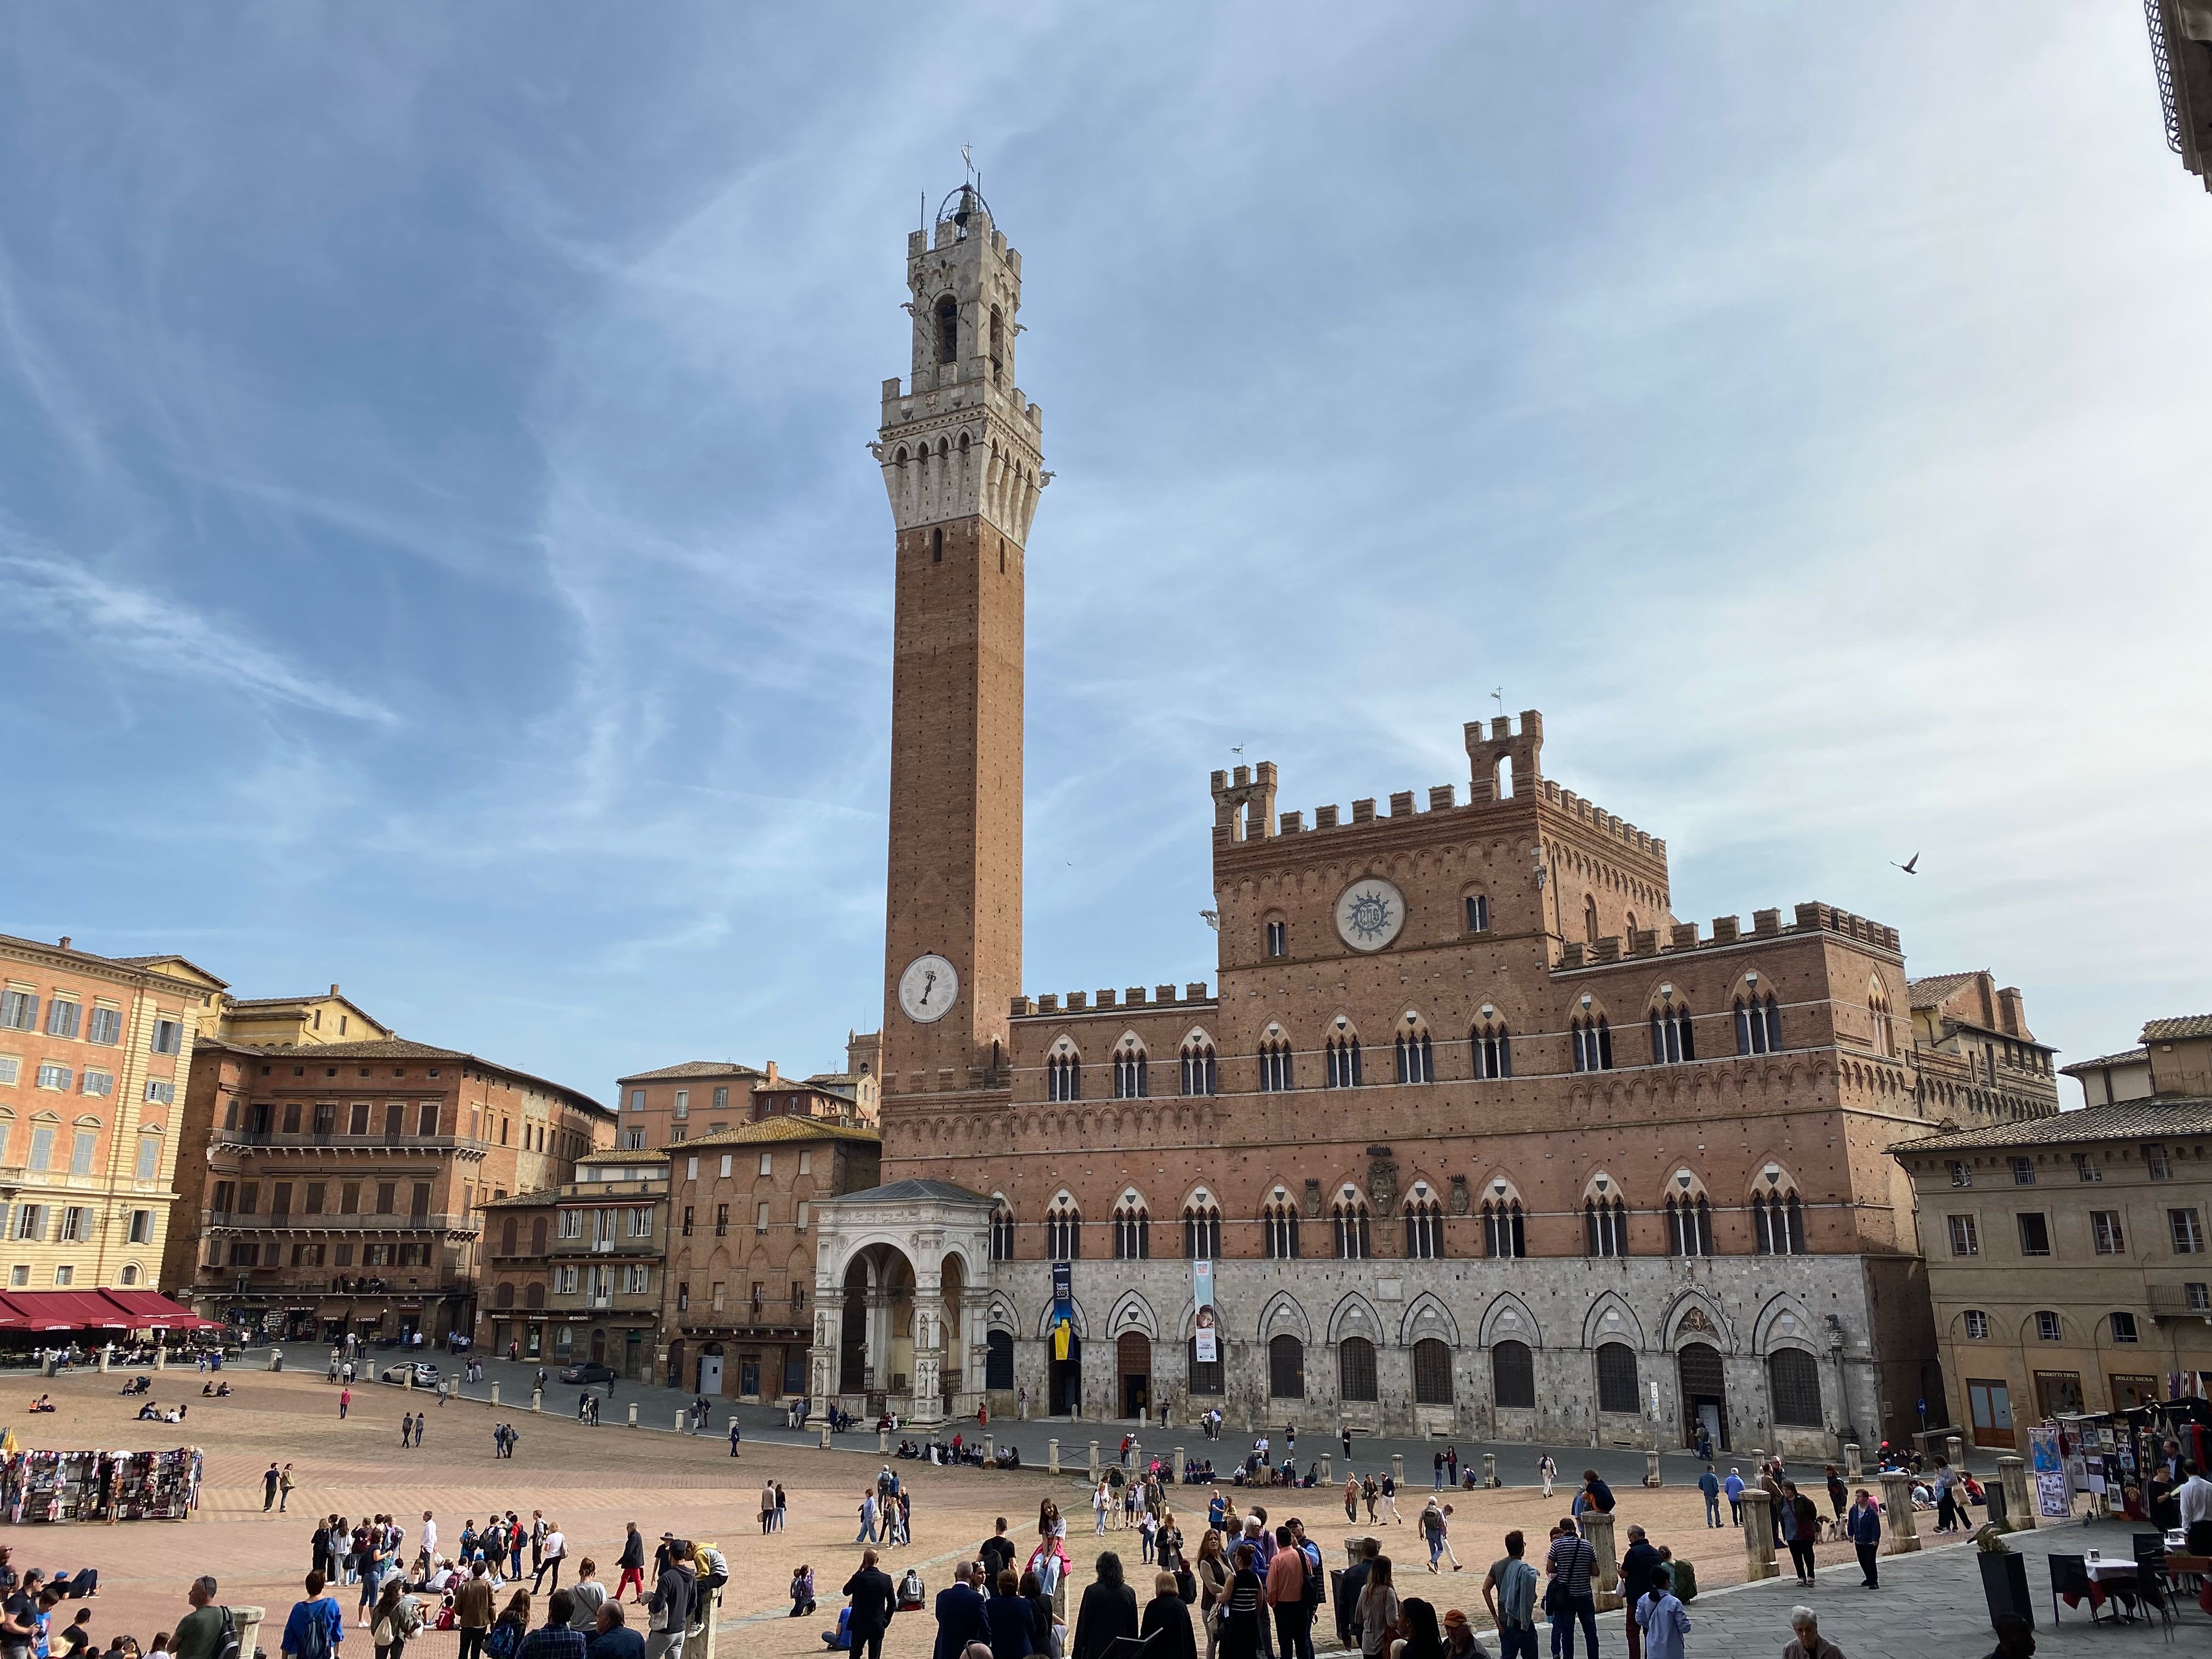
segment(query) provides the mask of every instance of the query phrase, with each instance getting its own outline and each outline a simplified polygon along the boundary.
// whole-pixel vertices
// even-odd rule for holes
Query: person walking
[[[1264,1599],[1273,1620],[1278,1659],[1315,1659],[1310,1634],[1313,1617],[1305,1600],[1310,1566],[1303,1550],[1294,1547],[1289,1527],[1277,1528],[1274,1536],[1277,1547],[1264,1579]]]
[[[1353,1619],[1358,1649],[1365,1659],[1383,1659],[1400,1620],[1400,1601],[1392,1585],[1393,1570],[1389,1558],[1378,1555],[1373,1561],[1360,1589]]]
[[[1945,1458],[1936,1459],[1936,1482],[1938,1495],[1936,1533],[1947,1534],[1959,1529],[1962,1518],[1957,1498],[1957,1474]]]
[[[1447,1486],[1456,1487],[1459,1478],[1459,1462],[1455,1444],[1448,1444],[1445,1452]]]
[[[733,1407],[728,1431],[729,1455],[732,1459],[739,1456],[739,1448],[741,1438],[741,1425],[738,1418]]]
[[[1433,1490],[1440,1492],[1445,1487],[1444,1456],[1442,1449],[1438,1449],[1432,1454],[1433,1474]]]
[[[1387,1511],[1389,1521],[1394,1524],[1401,1523],[1402,1519],[1396,1508],[1396,1484],[1393,1472],[1387,1468],[1382,1474],[1380,1486],[1382,1507]]]
[[[1719,1513],[1720,1482],[1713,1470],[1709,1466],[1701,1472],[1698,1484],[1705,1500],[1705,1524],[1708,1528],[1720,1528],[1722,1524]]]
[[[626,1534],[617,1562],[619,1578],[612,1600],[619,1603],[625,1590],[635,1589],[634,1600],[642,1601],[643,1596],[644,1541],[635,1520],[626,1522]]]
[[[1809,1585],[1814,1582],[1814,1546],[1817,1534],[1819,1519],[1817,1507],[1810,1498],[1800,1493],[1793,1481],[1780,1482],[1781,1500],[1776,1506],[1778,1528],[1788,1545],[1790,1554],[1800,1584]]]
[[[1537,1659],[1535,1620],[1539,1574],[1524,1559],[1525,1536],[1516,1528],[1504,1535],[1505,1556],[1491,1565],[1481,1587],[1484,1601],[1498,1627],[1501,1659]]]
[[[1552,1498],[1557,1474],[1557,1463],[1547,1452],[1540,1454],[1537,1462],[1537,1470],[1544,1498]]]
[[[538,1590],[544,1574],[550,1571],[552,1576],[552,1589],[559,1591],[562,1564],[565,1559],[567,1548],[565,1535],[556,1524],[549,1522],[541,1544],[533,1547],[539,1559],[533,1575],[532,1586],[533,1594]]]
[[[775,1485],[775,1530],[780,1533],[786,1529],[787,1519],[787,1496],[783,1484],[779,1480]]]
[[[1740,1528],[1742,1523],[1741,1498],[1745,1486],[1738,1469],[1732,1468],[1730,1474],[1722,1484],[1730,1507],[1730,1524]]]
[[[338,1398],[338,1416],[341,1420],[344,1420],[348,1415],[352,1397],[350,1387],[343,1387]]]
[[[421,1447],[427,1422],[427,1413],[418,1412],[416,1416],[413,1437],[413,1445],[417,1448]]]
[[[1881,1513],[1868,1489],[1861,1488],[1845,1519],[1845,1531],[1854,1547],[1863,1574],[1863,1588],[1879,1589],[1878,1557],[1881,1529]]]
[[[1571,1516],[1559,1522],[1559,1535],[1553,1540],[1547,1557],[1547,1571],[1553,1579],[1555,1650],[1562,1659],[1575,1659],[1575,1625],[1579,1622],[1591,1659],[1595,1659],[1598,1649],[1592,1578],[1595,1565],[1595,1551]]]
[[[406,1643],[420,1628],[422,1621],[417,1601],[404,1589],[404,1574],[395,1571],[386,1580],[371,1615],[371,1637],[375,1659],[403,1659]]]
[[[454,1621],[459,1630],[459,1659],[483,1659],[484,1644],[494,1617],[493,1589],[484,1561],[478,1559],[469,1565],[470,1577],[453,1595]]]
[[[1684,1659],[1686,1637],[1692,1626],[1682,1603],[1672,1591],[1668,1572],[1656,1565],[1650,1574],[1646,1591],[1636,1601],[1631,1625],[1641,1634],[1641,1659]],[[1632,1656],[1638,1653],[1638,1645],[1632,1641]]]
[[[1620,1559],[1619,1571],[1627,1604],[1626,1638],[1629,1659],[1644,1659],[1641,1651],[1644,1627],[1642,1604],[1655,1572],[1663,1566],[1660,1553],[1649,1541],[1645,1528],[1637,1523],[1627,1527],[1628,1545]]]
[[[1826,1486],[1833,1515],[1837,1521],[1841,1522],[1845,1515],[1849,1497],[1848,1488],[1834,1465],[1828,1465],[1826,1470]]]
[[[324,1595],[325,1582],[321,1572],[310,1572],[303,1582],[307,1598],[293,1604],[280,1644],[280,1652],[288,1659],[335,1659],[344,1635],[344,1620],[337,1602]]]
[[[279,1465],[273,1461],[263,1476],[264,1491],[264,1512],[269,1512],[274,1508],[281,1480]]]
[[[896,1595],[892,1580],[878,1567],[878,1553],[872,1547],[864,1551],[860,1565],[842,1589],[850,1601],[848,1627],[854,1659],[881,1659],[884,1638],[895,1611]]]
[[[410,1411],[404,1413],[401,1421],[399,1443],[403,1449],[409,1447],[412,1438],[414,1425],[414,1413]]]

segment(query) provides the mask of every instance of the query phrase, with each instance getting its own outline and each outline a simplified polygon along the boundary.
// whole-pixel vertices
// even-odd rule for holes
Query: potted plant
[[[2002,1614],[2014,1613],[2033,1626],[2025,1559],[2013,1551],[2001,1530],[1995,1524],[1984,1524],[1974,1535],[1984,1595],[1993,1628]]]

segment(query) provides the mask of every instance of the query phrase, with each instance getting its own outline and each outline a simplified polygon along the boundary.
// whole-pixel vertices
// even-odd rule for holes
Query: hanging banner
[[[1194,1334],[1194,1358],[1200,1364],[1214,1364],[1219,1360],[1217,1331],[1218,1317],[1214,1299],[1212,1261],[1202,1260],[1193,1263],[1194,1297],[1195,1310]]]
[[[1051,1352],[1054,1360],[1065,1361],[1069,1358],[1073,1331],[1072,1263],[1056,1261],[1053,1267],[1053,1297],[1050,1316]]]

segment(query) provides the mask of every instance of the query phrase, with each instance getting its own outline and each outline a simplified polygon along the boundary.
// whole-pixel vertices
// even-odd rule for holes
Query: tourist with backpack
[[[422,1620],[418,1602],[404,1589],[401,1574],[395,1572],[386,1581],[372,1616],[371,1634],[375,1659],[403,1659],[406,1643],[421,1627]]]
[[[517,1589],[482,1643],[484,1659],[517,1659],[525,1638],[529,1633],[532,1596],[527,1590]]]
[[[235,1621],[228,1608],[213,1604],[219,1586],[212,1576],[203,1576],[196,1579],[187,1592],[191,1611],[180,1620],[173,1635],[170,1649],[173,1659],[237,1659],[240,1645]]]
[[[322,1572],[309,1572],[304,1582],[307,1598],[295,1603],[288,1618],[279,1649],[286,1659],[334,1659],[344,1634],[344,1620],[337,1601],[323,1595],[325,1582]]]

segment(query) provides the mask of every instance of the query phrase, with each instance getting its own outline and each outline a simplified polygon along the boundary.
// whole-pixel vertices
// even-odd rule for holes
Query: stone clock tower
[[[910,234],[907,272],[913,324],[911,382],[884,381],[878,457],[896,524],[894,676],[882,1085],[887,1096],[1003,1086],[1009,1000],[1020,991],[1023,859],[1024,545],[1042,486],[1041,415],[1014,384],[1021,264],[972,185],[946,197],[933,229]]]

